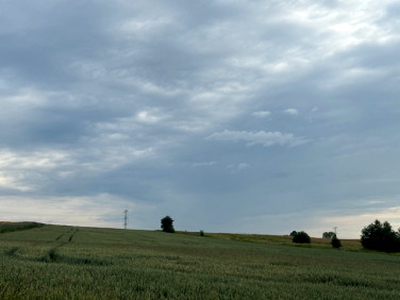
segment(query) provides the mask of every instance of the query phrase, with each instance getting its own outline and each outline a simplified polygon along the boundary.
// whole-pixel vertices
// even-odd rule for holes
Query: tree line
[[[385,221],[383,223],[376,219],[375,221],[362,229],[361,233],[361,244],[366,249],[387,252],[389,253],[394,252],[400,252],[400,228],[397,232],[393,230],[389,222]],[[311,243],[311,238],[305,231],[292,231],[290,234],[294,243]],[[173,224],[174,221],[169,215],[161,219],[161,227],[164,232],[170,233],[174,233],[175,231]],[[338,238],[335,232],[324,232],[322,237],[331,239],[331,244],[333,248],[338,248],[342,247],[341,242]],[[202,230],[200,236],[204,236],[204,232]]]
[[[367,226],[362,230],[361,241],[362,246],[367,249],[381,251],[390,253],[393,252],[400,252],[400,228],[397,232],[393,230],[389,222],[386,221],[382,223],[378,220],[374,220],[376,221]]]

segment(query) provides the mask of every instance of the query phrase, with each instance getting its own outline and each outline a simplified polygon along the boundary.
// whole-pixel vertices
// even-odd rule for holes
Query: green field
[[[45,225],[34,229],[0,234],[0,299],[213,299],[400,299],[400,256],[363,251],[357,241],[343,241],[344,250],[332,250],[326,240],[314,239],[311,246],[294,246],[288,237],[254,235],[206,234],[205,238],[192,233],[169,234],[161,232],[89,228]]]

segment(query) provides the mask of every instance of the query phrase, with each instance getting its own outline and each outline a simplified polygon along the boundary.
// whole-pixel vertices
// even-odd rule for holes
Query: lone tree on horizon
[[[340,249],[342,247],[341,242],[337,237],[336,233],[332,238],[331,243],[332,247],[338,249]]]
[[[310,237],[306,232],[302,231],[300,231],[295,234],[292,239],[292,242],[297,243],[309,243],[311,242],[311,238]]]
[[[167,216],[161,219],[161,227],[164,232],[170,233],[174,233],[175,231],[174,226],[173,228],[173,224],[174,220],[171,217],[167,215]]]

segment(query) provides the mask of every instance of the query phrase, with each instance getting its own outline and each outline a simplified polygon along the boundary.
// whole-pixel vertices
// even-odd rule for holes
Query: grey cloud
[[[297,109],[291,108],[287,108],[289,109],[284,110],[284,113],[291,115],[298,115],[299,113]]]
[[[195,167],[212,166],[216,164],[216,162],[214,161],[210,161],[212,162],[203,162],[193,163],[191,164]]]
[[[243,170],[247,169],[251,167],[249,164],[245,163],[241,163],[237,166],[238,170]]]
[[[209,230],[244,230],[240,224],[233,224],[231,220],[247,220],[246,228],[257,230],[259,216],[280,215],[290,207],[299,211],[312,209],[316,215],[329,206],[345,211],[350,200],[361,206],[365,199],[392,199],[396,192],[399,106],[398,69],[399,60],[398,25],[395,21],[396,4],[363,2],[364,9],[359,9],[360,2],[323,1],[318,3],[285,1],[262,2],[212,1],[193,2],[117,1],[110,3],[91,1],[76,3],[40,0],[33,2],[5,2],[0,4],[0,166],[0,189],[4,195],[14,195],[16,203],[32,203],[42,198],[62,204],[62,197],[86,202],[85,210],[98,200],[125,207],[130,203],[144,207],[148,221],[143,217],[137,227],[154,228],[158,216],[168,210],[182,226],[198,230],[202,224],[209,223]],[[115,223],[100,213],[97,224]],[[300,112],[294,118],[282,112],[293,113]],[[268,224],[276,231],[279,225]]]
[[[247,146],[252,146],[258,144],[268,147],[276,145],[294,147],[308,142],[307,138],[296,137],[292,134],[288,133],[274,132],[270,132],[260,131],[256,132],[236,131],[225,130],[221,132],[216,132],[205,138],[207,140],[233,141],[234,142],[243,141],[247,142]]]
[[[271,114],[271,112],[269,111],[255,111],[257,112],[253,112],[252,115],[258,118],[265,118],[270,116]]]

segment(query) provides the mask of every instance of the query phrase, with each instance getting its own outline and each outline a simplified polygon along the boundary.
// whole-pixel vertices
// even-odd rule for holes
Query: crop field
[[[0,233],[0,299],[400,299],[400,256],[364,251],[356,241],[342,241],[345,249],[339,250],[331,249],[327,241],[314,239],[311,246],[294,246],[287,237],[251,235],[207,234],[203,238],[193,233],[166,234],[162,232],[56,226],[47,225],[27,230]]]

